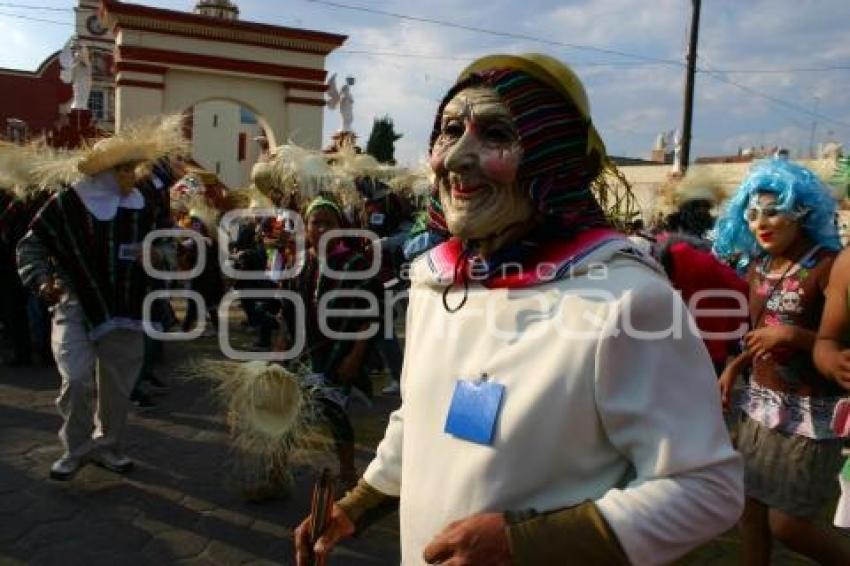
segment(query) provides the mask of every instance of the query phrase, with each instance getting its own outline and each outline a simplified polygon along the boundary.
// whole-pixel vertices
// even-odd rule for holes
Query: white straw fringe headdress
[[[45,186],[74,183],[85,176],[92,176],[123,163],[152,162],[167,155],[180,155],[188,153],[189,144],[183,135],[183,116],[178,114],[161,117],[145,119],[124,126],[118,134],[97,141],[94,145],[76,150],[47,152],[34,164],[33,175],[38,185]]]
[[[305,443],[316,420],[316,410],[308,394],[302,386],[297,375],[278,364],[261,361],[238,363],[222,361],[203,361],[195,364],[191,369],[191,374],[212,379],[215,384],[216,397],[227,410],[233,446],[237,450],[249,453],[262,465],[269,463],[284,463],[290,453],[297,447]]]
[[[676,199],[679,204],[695,200],[706,200],[716,205],[724,199],[724,195],[723,186],[720,180],[707,169],[705,167],[693,166],[688,169],[683,179],[680,181],[676,190]]]
[[[66,154],[65,152],[47,147],[38,141],[25,145],[19,145],[0,141],[0,187],[10,190],[20,198],[25,198],[30,194],[39,190],[52,187],[44,187],[40,185],[35,175],[35,167],[44,160],[46,155],[52,156]]]

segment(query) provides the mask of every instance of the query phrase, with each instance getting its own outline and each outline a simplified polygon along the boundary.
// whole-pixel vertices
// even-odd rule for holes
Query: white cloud
[[[650,45],[660,52],[654,55],[661,57],[676,53],[683,39],[684,3],[674,0],[657,0],[650,2],[639,0],[589,0],[582,2],[575,2],[544,11],[529,20],[523,27],[545,37],[569,43],[612,49],[625,45],[630,51],[635,45]],[[583,50],[574,50],[574,57],[584,59],[593,57],[610,59],[612,55]],[[645,50],[644,54],[653,55]]]

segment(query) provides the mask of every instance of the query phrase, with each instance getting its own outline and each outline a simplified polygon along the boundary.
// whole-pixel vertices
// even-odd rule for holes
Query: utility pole
[[[684,99],[680,160],[680,169],[683,175],[689,165],[690,155],[693,108],[693,101],[696,66],[699,25],[701,5],[701,0],[692,0],[692,17],[690,29],[690,37],[687,58],[687,69]]]

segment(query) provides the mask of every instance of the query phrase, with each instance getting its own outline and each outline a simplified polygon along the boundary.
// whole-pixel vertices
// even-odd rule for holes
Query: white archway
[[[325,82],[325,57],[346,40],[346,36],[210,17],[108,0],[102,0],[101,17],[115,35],[116,83],[116,129],[121,129],[121,124],[146,116],[180,112],[203,100],[215,99],[232,100],[254,110],[259,116],[263,116],[270,143],[277,145],[290,139],[306,147],[318,149],[321,145]]]
[[[250,177],[253,166],[262,154],[261,146],[255,141],[257,136],[272,137],[270,123],[255,106],[233,97],[226,98],[213,96],[194,101],[193,106],[182,109],[186,118],[184,133],[191,136],[192,158],[206,170],[217,174],[220,181],[230,188],[247,186],[250,182]]]

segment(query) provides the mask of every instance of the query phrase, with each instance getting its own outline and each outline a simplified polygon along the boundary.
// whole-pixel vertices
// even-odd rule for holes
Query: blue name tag
[[[505,389],[503,385],[488,380],[484,380],[478,383],[465,380],[458,380],[454,392],[445,425],[444,431],[458,438],[485,445],[491,445]]]

